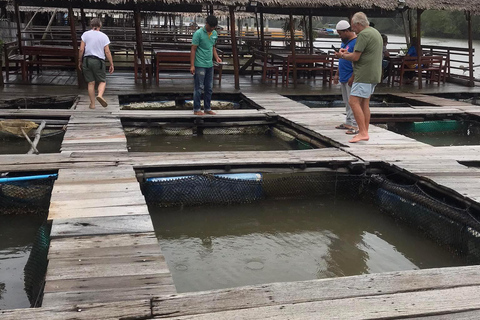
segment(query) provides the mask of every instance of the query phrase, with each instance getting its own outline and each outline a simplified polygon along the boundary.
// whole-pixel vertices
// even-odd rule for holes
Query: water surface
[[[0,212],[0,309],[5,309],[26,308],[30,306],[24,287],[24,275],[23,270],[27,262],[36,233],[38,229],[42,224],[45,219],[39,216],[31,215],[2,215]]]
[[[30,148],[30,144],[23,138],[0,138],[0,154],[26,154]],[[47,153],[56,153],[60,152],[61,144],[63,140],[63,133],[58,135],[48,137],[42,137],[38,143],[37,148],[40,154]]]
[[[391,217],[383,215],[376,207],[345,201],[335,203],[331,198],[321,198],[314,200],[268,200],[252,204],[232,206],[215,206],[172,208],[150,208],[156,234],[173,276],[176,287],[179,292],[197,291],[275,282],[308,280],[382,272],[465,265],[466,261],[444,249],[415,229],[395,222]]]

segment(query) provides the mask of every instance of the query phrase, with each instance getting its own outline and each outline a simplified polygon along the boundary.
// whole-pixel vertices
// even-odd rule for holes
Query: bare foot
[[[213,115],[217,115],[216,114],[214,111],[210,110],[209,111],[205,111],[205,114]]]
[[[194,115],[200,115],[198,116],[203,115],[204,115],[204,112],[200,111],[194,111]]]
[[[349,141],[351,143],[355,143],[361,141],[367,141],[369,140],[369,136],[368,135],[364,136],[359,134],[355,136]]]
[[[95,109],[95,105],[90,104],[89,107],[91,109]]]

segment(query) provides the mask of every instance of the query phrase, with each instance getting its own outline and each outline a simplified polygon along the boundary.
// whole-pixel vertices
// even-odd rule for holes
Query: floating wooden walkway
[[[70,117],[61,154],[0,156],[0,164],[5,171],[23,171],[59,169],[59,177],[54,186],[49,216],[53,223],[44,301],[42,308],[0,311],[1,319],[159,319],[374,319],[397,318],[447,319],[479,319],[480,303],[476,297],[480,292],[480,267],[476,266],[387,273],[289,283],[279,283],[194,293],[176,294],[174,284],[155,236],[147,208],[135,175],[135,169],[152,168],[167,170],[172,168],[240,165],[249,166],[331,164],[343,165],[354,162],[383,163],[415,175],[469,200],[480,202],[480,169],[463,165],[458,162],[480,162],[480,146],[450,147],[433,147],[372,125],[369,143],[348,144],[350,137],[334,127],[344,121],[343,108],[312,109],[277,94],[252,92],[244,94],[264,110],[220,111],[218,117],[239,118],[277,116],[297,128],[333,144],[336,148],[295,151],[172,153],[128,153],[120,118],[191,118],[191,111],[121,111],[114,96],[107,97],[111,104],[107,109],[88,110],[88,97],[82,95],[76,110],[0,110],[0,116],[19,116]],[[408,108],[372,108],[372,114],[394,116],[478,114],[478,106],[443,102],[441,106],[419,106]],[[430,103],[432,97],[415,94],[415,99]]]

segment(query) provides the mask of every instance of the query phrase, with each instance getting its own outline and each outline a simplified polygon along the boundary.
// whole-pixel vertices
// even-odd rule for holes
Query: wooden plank
[[[88,236],[101,235],[116,234],[139,233],[152,232],[154,231],[152,222],[149,215],[143,215],[124,216],[112,217],[90,218],[64,219],[55,219],[52,224],[51,238],[79,236]]]
[[[141,215],[141,216],[150,214],[143,198],[140,204],[117,205],[79,208],[68,208],[68,206],[58,207],[53,203],[51,205],[49,211],[48,220],[59,219],[71,219],[103,217],[116,217]]]
[[[116,289],[121,290],[127,288],[145,288],[150,286],[155,287],[165,286],[166,287],[173,286],[173,280],[170,274],[166,273],[157,274],[122,276],[112,277],[114,276],[94,278],[96,277],[81,279],[73,279],[51,280],[46,282],[45,287],[45,292],[48,293],[71,292],[87,292],[102,290],[111,290]],[[133,298],[129,300],[134,300]]]
[[[94,248],[109,248],[120,247],[128,245],[136,246],[158,244],[158,241],[154,232],[150,232],[146,233],[122,234],[107,235],[99,236],[100,237],[92,236],[73,237],[65,238],[58,238],[50,243],[49,254],[59,256],[67,255],[67,257],[77,250],[84,250]]]
[[[367,300],[379,296],[401,293],[413,294],[415,292],[426,290],[434,294],[435,290],[440,290],[465,286],[476,286],[477,290],[480,283],[480,267],[476,266],[469,267],[444,268],[384,273],[347,277],[285,283],[276,283],[230,289],[216,290],[208,292],[192,294],[180,294],[175,297],[162,297],[153,301],[153,311],[155,316],[174,314],[178,316],[198,314],[209,314],[220,311],[269,306],[282,306],[286,304],[292,304],[307,303],[313,301],[334,301],[338,299],[346,299],[364,297],[368,297]],[[350,306],[338,307],[338,312],[346,308],[354,311],[358,309],[350,307],[357,304],[352,301]],[[351,319],[346,314],[342,319]],[[411,303],[415,303],[416,299],[410,299]],[[377,309],[373,306],[372,311]],[[258,314],[262,314],[259,309]]]
[[[4,320],[33,319],[40,320],[89,320],[94,319],[98,320],[129,319],[147,319],[151,318],[150,302],[149,298],[144,300],[140,300],[124,301],[105,304],[107,303],[77,304],[73,306],[46,308],[4,310],[0,310],[0,317]]]
[[[79,260],[77,259],[97,258],[118,257],[123,256],[136,257],[157,256],[162,254],[159,244],[155,243],[156,244],[140,245],[127,245],[115,247],[93,248],[84,249],[80,250],[76,249],[72,249],[67,251],[58,252],[60,251],[53,252],[49,252],[48,257],[50,261],[61,259],[62,260],[72,259]]]
[[[295,319],[373,319],[402,318],[418,316],[435,315],[453,312],[468,311],[480,308],[480,302],[476,297],[480,292],[480,286],[465,287],[428,291],[401,293],[369,297],[360,297],[300,303],[293,304],[289,303],[278,306],[269,306],[257,308],[244,308],[235,310],[196,315],[181,316],[177,313],[172,317],[162,311],[158,314],[154,312],[154,315],[164,318],[187,319],[210,319],[214,318],[218,320],[227,319]]]

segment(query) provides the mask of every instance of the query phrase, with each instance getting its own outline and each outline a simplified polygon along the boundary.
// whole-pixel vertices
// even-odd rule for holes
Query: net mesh
[[[23,137],[23,131],[26,135],[27,134],[33,129],[35,129],[39,126],[36,123],[29,121],[18,119],[8,119],[10,120],[6,120],[0,121],[0,133],[9,135],[7,134],[15,135],[21,137]]]
[[[44,223],[38,230],[27,262],[24,269],[24,287],[28,298],[32,308],[39,306],[42,299],[41,298],[43,291],[48,263],[47,259],[50,242],[50,233],[51,227],[48,223]]]
[[[382,212],[391,216],[396,219],[420,229],[429,237],[435,240],[458,254],[466,255],[469,261],[475,263],[480,262],[480,224],[478,219],[469,209],[456,207],[449,204],[428,194],[417,185],[402,185],[394,183],[379,175],[357,175],[334,172],[317,172],[319,173],[285,174],[264,174],[262,180],[256,181],[220,177],[208,174],[183,177],[166,181],[147,181],[142,184],[142,190],[149,205],[165,207],[174,206],[188,206],[230,204],[255,202],[264,199],[287,199],[310,198],[322,196],[330,196],[337,200],[346,199],[355,199],[361,202],[376,203]]]
[[[194,135],[194,131],[192,127],[154,127],[150,128],[140,127],[125,127],[124,130],[127,136],[149,136],[153,135],[174,136],[185,136]],[[210,127],[202,128],[202,133],[205,135],[261,135],[270,133],[270,128],[266,125],[253,125],[251,126],[239,126],[217,127]]]
[[[122,105],[122,109],[127,110],[189,110],[193,108],[193,101],[185,101],[181,103],[174,100],[167,100],[165,101],[137,102],[130,103],[123,106]],[[236,109],[240,108],[239,104],[231,101],[227,101],[211,100],[211,107],[216,110],[227,110]],[[202,108],[205,102],[201,101],[201,106]]]
[[[71,108],[77,96],[52,96],[50,97],[42,97],[28,98],[30,97],[23,98],[4,100],[0,100],[0,109],[9,109],[13,108],[26,109],[66,109]]]
[[[49,207],[52,190],[55,178],[51,178],[23,181],[13,181],[0,183],[0,214],[26,214],[47,215]]]

